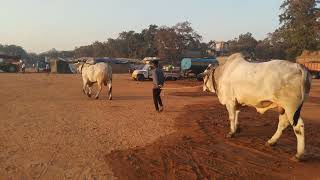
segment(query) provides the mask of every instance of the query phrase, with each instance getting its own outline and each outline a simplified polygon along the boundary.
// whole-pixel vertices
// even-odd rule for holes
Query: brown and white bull
[[[86,62],[78,62],[77,64],[76,62],[77,69],[81,74],[82,75],[83,85],[83,92],[89,97],[91,97],[93,83],[97,83],[98,87],[97,92],[94,99],[98,99],[103,85],[108,86],[109,91],[108,92],[108,96],[109,100],[112,100],[112,69],[111,65],[101,62],[103,63],[98,63],[94,64]],[[88,87],[88,92],[87,90]]]
[[[282,60],[272,60],[268,62],[256,63],[246,61],[242,55],[238,53],[230,56],[224,65],[216,66],[209,66],[204,73],[204,83],[203,90],[216,93],[221,104],[225,105],[229,113],[230,127],[230,131],[226,137],[233,137],[238,128],[239,105],[255,107],[257,111],[262,114],[270,109],[276,108],[279,113],[279,121],[277,130],[273,136],[267,141],[266,145],[274,145],[280,137],[284,129],[290,124],[292,125],[297,139],[297,152],[293,159],[299,160],[305,152],[305,141],[304,124],[300,114],[303,103],[309,94],[311,83],[311,77],[308,71],[301,65]]]

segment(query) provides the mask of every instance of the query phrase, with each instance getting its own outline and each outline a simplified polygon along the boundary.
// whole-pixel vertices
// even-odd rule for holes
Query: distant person
[[[36,72],[39,72],[39,62],[37,62],[36,65]]]
[[[158,61],[153,61],[151,66],[152,70],[153,88],[153,99],[156,111],[161,112],[163,111],[163,106],[162,101],[160,96],[161,92],[161,88],[163,87],[165,78],[164,77],[163,71],[159,68],[159,64]]]
[[[21,69],[22,73],[25,73],[25,70],[26,66],[24,62],[22,62]]]
[[[48,74],[50,72],[50,68],[48,63],[46,63],[45,69]]]

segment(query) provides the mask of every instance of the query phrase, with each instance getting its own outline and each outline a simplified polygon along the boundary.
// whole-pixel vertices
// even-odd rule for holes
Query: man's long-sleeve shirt
[[[153,83],[155,87],[159,87],[160,85],[163,86],[164,82],[165,78],[164,80],[164,75],[161,69],[159,68],[154,68],[152,71],[152,75]]]

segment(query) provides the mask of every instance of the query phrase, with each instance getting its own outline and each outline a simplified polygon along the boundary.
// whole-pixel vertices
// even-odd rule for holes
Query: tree
[[[178,36],[176,33],[174,28],[166,27],[161,27],[158,31],[156,35],[156,43],[158,52],[158,56],[163,59],[166,59],[172,61],[178,60],[177,59],[179,55]]]
[[[88,57],[93,56],[93,51],[91,46],[90,45],[88,46],[84,46],[76,47],[74,51],[75,57],[79,58],[80,57]]]
[[[173,27],[178,36],[179,45],[180,47],[178,48],[182,50],[189,49],[198,49],[202,46],[201,45],[202,36],[197,33],[191,26],[191,23],[187,21],[179,23],[178,23]]]
[[[75,48],[74,53],[75,57],[90,56],[96,57],[100,56],[119,57],[139,58],[141,59],[147,56],[159,56],[168,60],[175,61],[179,60],[184,50],[195,49],[205,52],[207,48],[205,44],[201,43],[201,36],[196,32],[194,30],[189,22],[178,23],[172,27],[162,27],[160,28],[156,25],[151,25],[147,28],[142,30],[141,32],[129,31],[122,31],[116,39],[109,39],[105,42],[99,42],[97,41],[90,45]]]
[[[207,48],[208,47],[204,45],[206,44],[201,44],[201,40],[202,38],[191,26],[191,22],[190,24],[187,20],[186,22],[177,23],[175,26],[171,27],[165,27],[165,26],[158,29],[156,36],[156,42],[158,54],[159,57],[162,58],[172,61],[174,63],[181,59],[183,55],[182,53],[186,50],[197,50],[204,54]],[[202,49],[205,49],[204,52],[202,52]]]
[[[261,59],[265,60],[276,59],[285,59],[286,55],[285,50],[285,46],[283,38],[282,39],[278,30],[274,31],[276,32],[270,33],[269,32],[268,37],[263,40],[258,41],[257,45],[255,49],[255,56],[258,60]]]
[[[156,25],[150,25],[148,29],[143,29],[141,33],[144,41],[143,52],[143,54],[147,57],[152,57],[157,55],[158,53],[156,42],[156,35],[158,31],[158,26]]]
[[[127,51],[125,56],[128,57],[133,57],[137,48],[135,47],[137,46],[135,36],[135,32],[133,31],[129,31],[127,32],[125,31],[120,33],[118,38],[119,40],[124,42],[125,43],[125,47],[124,47],[126,50]]]
[[[12,45],[1,45],[0,43],[0,53],[6,54],[8,55],[19,56],[23,59],[28,59],[28,55],[26,51],[20,46]]]
[[[234,39],[230,41],[228,41],[229,45],[229,49],[231,53],[241,52],[250,54],[250,55],[254,54],[255,50],[256,47],[258,43],[256,39],[252,36],[252,34],[248,32],[249,33],[244,34],[240,34],[239,37]]]
[[[286,52],[286,58],[292,60],[297,56],[301,54],[303,50],[314,50],[319,49],[319,32],[317,29],[319,25],[317,18],[318,9],[316,8],[316,4],[317,4],[315,0],[284,0],[281,6],[282,13],[279,17],[281,26],[277,31],[281,34],[280,35],[283,40],[284,47]]]

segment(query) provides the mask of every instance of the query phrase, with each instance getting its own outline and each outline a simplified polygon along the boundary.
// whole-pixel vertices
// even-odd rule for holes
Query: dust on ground
[[[277,127],[278,113],[271,111],[261,115],[252,108],[242,108],[239,118],[241,126],[241,131],[234,139],[229,139],[225,137],[229,129],[228,114],[225,107],[219,104],[217,98],[212,99],[207,93],[193,92],[174,92],[169,94],[174,96],[199,98],[199,102],[195,104],[186,105],[175,122],[175,127],[177,131],[165,137],[161,137],[155,142],[144,147],[134,148],[122,151],[114,151],[106,156],[106,160],[112,165],[115,175],[123,179],[313,179],[320,178],[320,124],[319,113],[320,104],[319,81],[315,80],[309,100],[304,106],[303,115],[306,126],[305,130],[306,134],[306,154],[303,162],[298,163],[289,160],[296,152],[296,138],[291,127],[287,128],[278,142],[276,146],[272,147],[265,146],[266,141],[272,136]],[[202,100],[198,97],[206,97],[211,99],[210,101]],[[195,82],[194,85],[199,84]]]
[[[264,115],[259,115],[252,109],[243,109],[240,118],[242,132],[235,139],[225,139],[224,135],[228,130],[227,112],[224,107],[220,105],[214,95],[201,92],[199,88],[171,91],[165,91],[163,98],[166,110],[162,113],[155,112],[152,102],[150,81],[141,82],[131,81],[128,75],[114,75],[113,90],[113,100],[108,102],[106,88],[104,88],[99,100],[90,99],[83,95],[81,89],[81,79],[79,75],[31,74],[12,74],[0,73],[0,80],[0,118],[0,177],[4,179],[135,179],[220,179],[230,178],[259,179],[281,178],[288,179],[319,178],[320,158],[320,119],[320,81],[314,81],[310,99],[305,105],[302,113],[306,126],[306,144],[307,152],[306,161],[301,163],[290,162],[289,158],[294,155],[296,148],[295,137],[290,127],[285,131],[276,147],[264,147],[265,142],[276,131],[277,119],[277,114],[271,111]],[[199,86],[201,82],[187,80],[166,83],[166,87]]]

